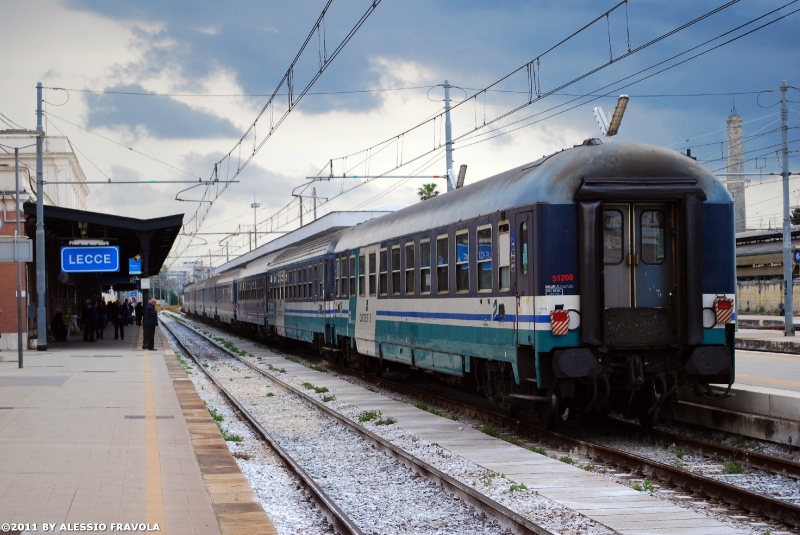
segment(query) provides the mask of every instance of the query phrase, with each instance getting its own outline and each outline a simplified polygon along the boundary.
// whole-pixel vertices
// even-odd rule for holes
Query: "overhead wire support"
[[[531,69],[534,76],[534,90],[537,98],[530,99],[518,106],[489,120],[485,118],[482,124],[478,124],[472,129],[452,139],[455,142],[513,114],[586,78],[681,31],[706,19],[736,4],[742,0],[731,0],[637,47],[590,70],[579,76],[545,92],[541,92],[541,59],[565,43],[574,38],[624,5],[627,5],[627,0],[623,0],[590,21],[528,62],[514,70],[467,98],[452,106],[450,110],[454,110],[471,100],[475,101],[482,94],[486,95],[490,90],[523,70]],[[443,123],[445,112],[439,114],[369,147],[334,159],[338,160],[369,152],[380,147],[384,147],[399,138],[437,120]],[[433,149],[405,161],[404,165],[414,162],[431,154],[440,148],[435,146]],[[628,36],[630,30],[626,28]]]
[[[184,230],[190,228],[199,229],[208,214],[213,203],[227,188],[231,180],[238,176],[288,116],[339,54],[381,2],[381,0],[372,0],[365,11],[328,57],[327,52],[327,43],[324,44],[326,59],[300,92],[295,92],[294,73],[295,67],[314,36],[325,28],[324,18],[334,0],[328,0],[299,50],[275,90],[261,109],[252,123],[231,150],[219,161],[215,164],[215,170],[227,159],[225,179],[214,183],[217,187],[216,191],[211,191],[212,185],[207,186],[196,211],[184,225]],[[191,232],[185,232],[188,238],[179,238],[174,251],[167,260],[167,266],[172,265],[175,257],[180,257],[192,241]],[[276,98],[284,86],[288,91],[288,108],[275,120],[274,115],[274,106]],[[256,134],[256,126],[267,111],[270,121],[269,131],[260,141]],[[242,146],[251,135],[253,136],[253,148],[244,155],[240,154]],[[239,156],[235,171],[230,171],[230,162],[235,150]]]

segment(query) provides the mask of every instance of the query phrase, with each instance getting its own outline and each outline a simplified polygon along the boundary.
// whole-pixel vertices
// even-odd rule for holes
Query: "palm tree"
[[[419,196],[421,201],[427,200],[433,197],[438,196],[439,192],[436,190],[437,186],[435,183],[430,183],[428,184],[424,184],[418,189],[417,193]]]

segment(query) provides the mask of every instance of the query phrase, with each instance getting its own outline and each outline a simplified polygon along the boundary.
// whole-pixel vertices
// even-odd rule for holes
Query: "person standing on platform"
[[[90,342],[96,342],[95,334],[97,329],[98,321],[97,306],[97,302],[94,302],[89,305],[88,314],[88,328],[90,336]]]
[[[143,312],[143,307],[141,302],[137,302],[134,309],[135,313],[136,323],[137,326],[142,326]]]
[[[130,322],[130,315],[131,317],[129,303],[127,299],[125,299],[121,306],[121,311],[123,323],[124,325],[128,325]]]
[[[145,308],[143,315],[143,325],[144,333],[143,349],[154,350],[154,343],[155,329],[158,324],[158,313],[156,307],[156,299],[153,298]]]
[[[91,329],[90,317],[92,309],[91,300],[87,299],[81,313],[81,321],[84,333],[83,338],[84,342],[92,341],[94,341],[94,333]]]
[[[124,340],[124,329],[123,316],[124,312],[123,309],[122,304],[118,302],[114,302],[113,314],[112,319],[114,323],[114,336],[115,340],[121,336],[122,340]]]
[[[98,304],[96,310],[97,310],[98,320],[96,334],[96,339],[103,339],[104,329],[106,325],[107,319],[107,311],[106,306],[102,297]]]

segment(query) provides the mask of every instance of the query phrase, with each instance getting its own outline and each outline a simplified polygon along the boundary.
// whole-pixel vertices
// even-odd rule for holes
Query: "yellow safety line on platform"
[[[144,350],[144,357],[145,416],[145,508],[146,522],[151,525],[158,524],[161,529],[165,530],[165,520],[158,434],[150,362],[149,350]]]
[[[800,381],[795,381],[783,379],[764,377],[742,374],[737,373],[736,376],[737,381],[753,381],[757,382],[775,384],[783,386],[788,386],[793,387],[800,388]]]
[[[786,362],[800,363],[800,356],[790,357],[768,355],[754,354],[747,352],[747,354],[743,354],[747,350],[740,350],[736,352],[736,358],[758,359],[763,360],[781,361]]]

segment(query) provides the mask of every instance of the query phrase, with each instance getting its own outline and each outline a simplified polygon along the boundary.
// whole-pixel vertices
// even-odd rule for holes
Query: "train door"
[[[603,208],[603,249],[605,309],[605,343],[609,345],[661,345],[674,343],[676,336],[672,323],[673,303],[672,214],[671,205],[660,203],[609,204]]]
[[[516,214],[516,228],[511,237],[511,249],[515,252],[511,259],[512,269],[516,263],[516,271],[517,305],[515,326],[517,343],[522,344],[529,344],[533,341],[534,319],[534,312],[533,308],[535,292],[534,288],[532,248],[533,224],[533,211],[527,211]]]

